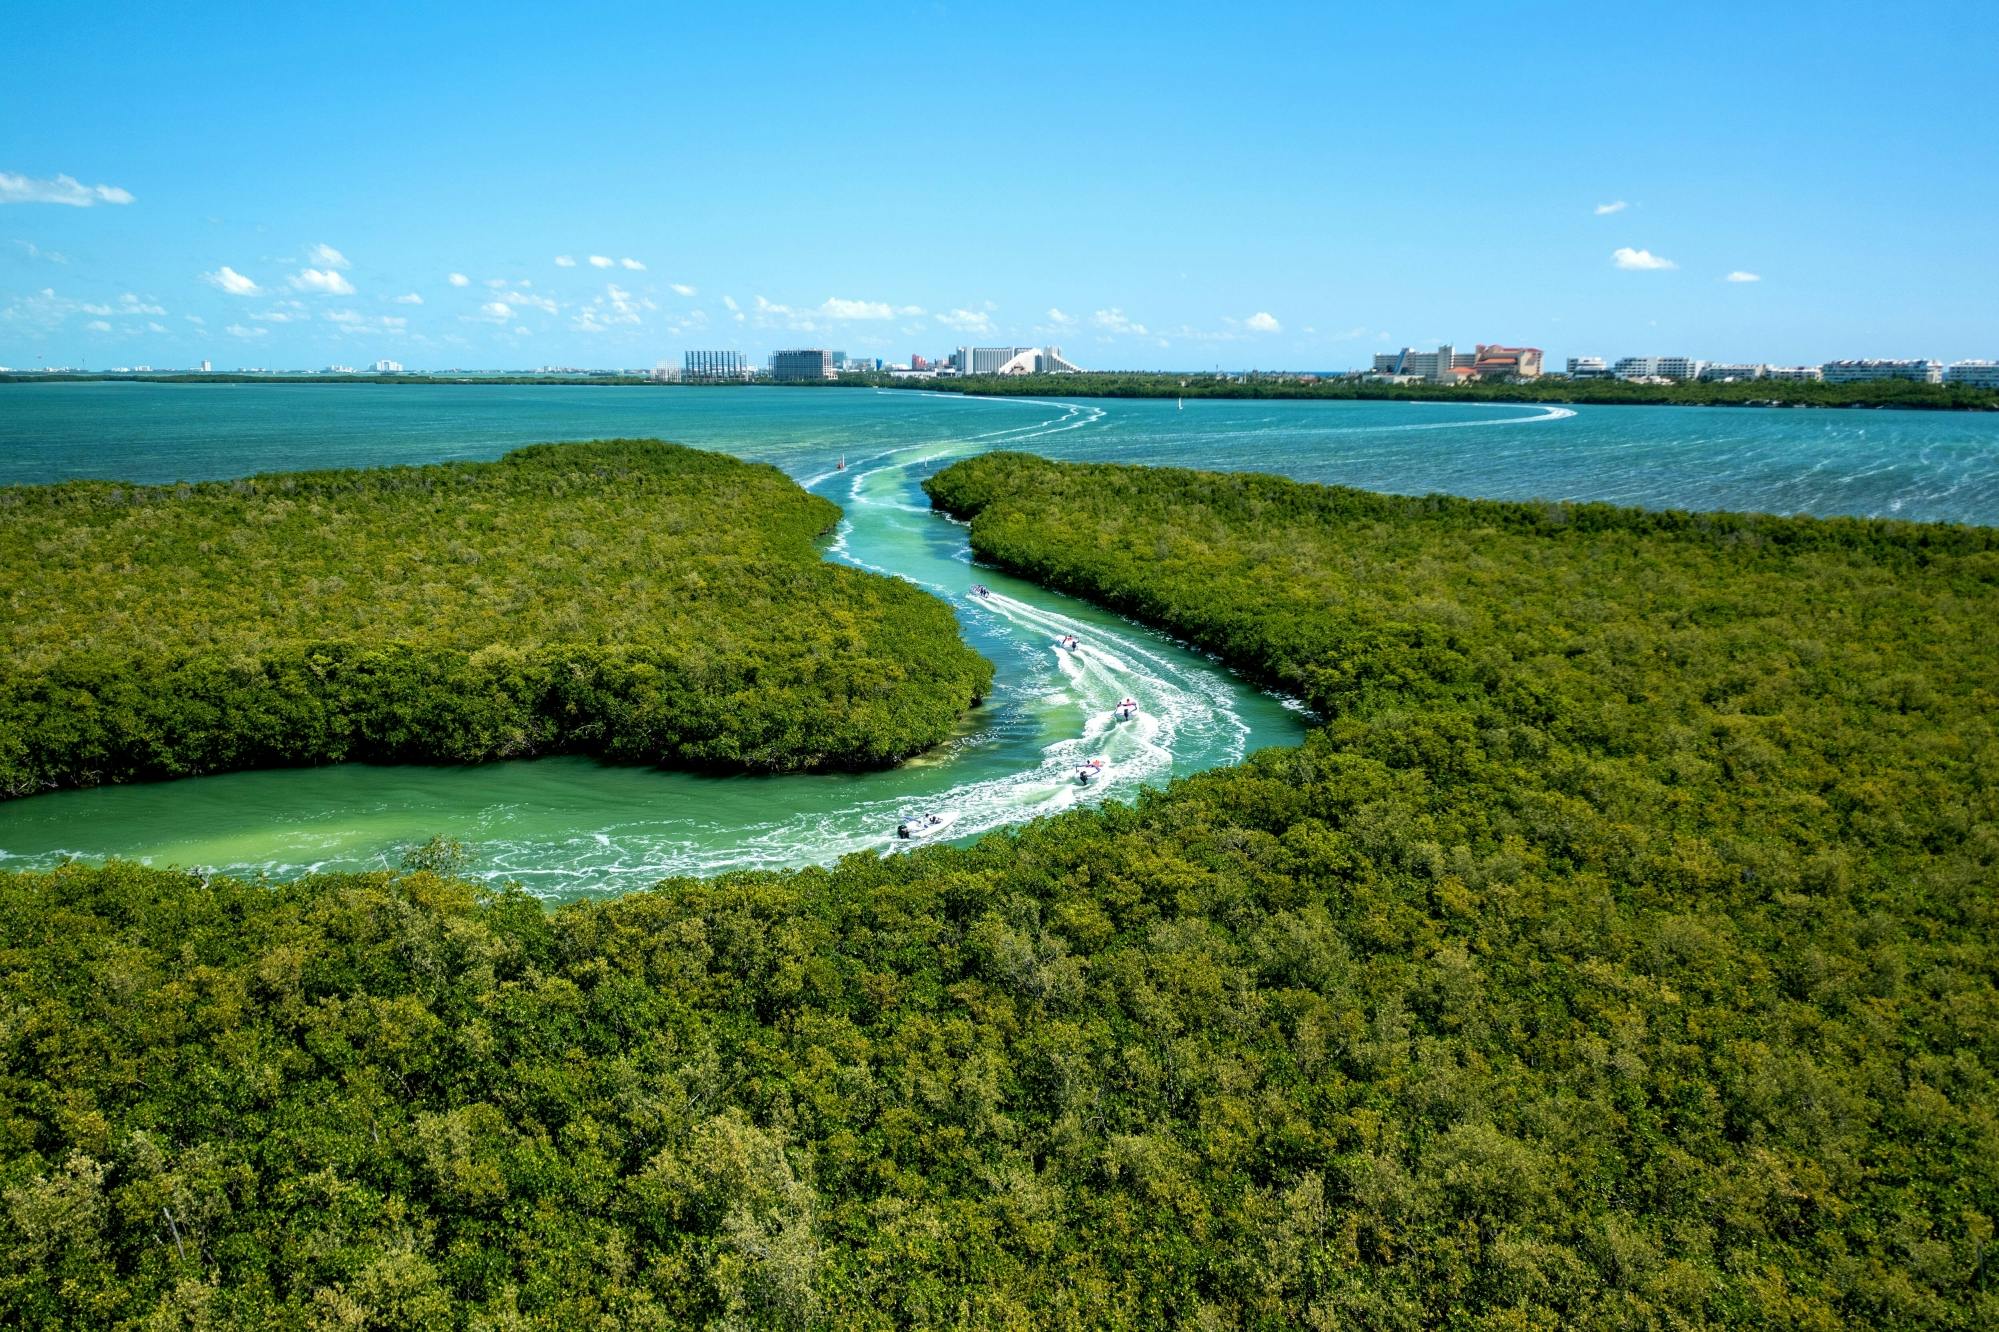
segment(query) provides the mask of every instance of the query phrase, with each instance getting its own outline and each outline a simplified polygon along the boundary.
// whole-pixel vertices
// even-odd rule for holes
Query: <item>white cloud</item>
[[[1048,319],[1056,325],[1069,325],[1075,322],[1074,317],[1066,313],[1057,307],[1050,307],[1047,313]]]
[[[588,261],[593,267],[602,268],[609,268],[614,266],[615,261],[607,256],[597,255],[588,256]]]
[[[487,316],[497,321],[504,321],[512,317],[513,311],[508,304],[498,301],[485,303],[481,308],[481,312]]]
[[[183,316],[186,321],[197,326],[205,326],[205,318],[199,315],[192,314],[188,314]]]
[[[740,308],[735,300],[731,296],[725,295],[722,298],[725,307],[732,312],[737,312]]]
[[[1622,200],[1597,205],[1594,210],[1595,215],[1600,216],[1614,215],[1623,211],[1629,207],[1628,203]]]
[[[470,285],[470,279],[462,273],[456,272],[449,274],[448,280],[451,286],[463,288]]]
[[[260,292],[259,285],[251,279],[228,266],[224,265],[214,272],[202,274],[203,279],[211,284],[232,295],[251,295]]]
[[[484,281],[484,285],[490,289],[497,290],[505,288],[508,284],[508,280],[504,278],[491,278]]]
[[[232,324],[225,327],[224,331],[233,336],[245,339],[252,339],[266,336],[269,330],[267,328],[259,327],[252,328],[241,324]]]
[[[286,323],[310,320],[310,315],[282,309],[275,309],[249,316],[254,320],[261,323]]]
[[[340,251],[323,243],[313,246],[308,255],[308,262],[332,269],[347,269],[351,264]]]
[[[1616,267],[1623,270],[1640,271],[1667,270],[1677,267],[1672,261],[1653,254],[1649,250],[1620,247],[1613,252],[1613,261]]]
[[[59,174],[51,179],[37,179],[22,175],[0,172],[0,204],[15,203],[38,203],[88,207],[101,203],[119,205],[132,203],[135,197],[122,188],[100,184],[88,187],[67,174]]]
[[[424,301],[421,295],[413,292],[394,297],[394,303],[409,305],[422,305]]]
[[[133,293],[128,292],[121,295],[116,305],[87,303],[76,307],[84,313],[102,317],[117,315],[164,315],[168,312],[156,304],[142,301]]]
[[[289,284],[296,289],[334,295],[355,295],[355,288],[338,272],[332,269],[317,269],[307,268],[292,277]]]
[[[992,330],[992,324],[988,314],[959,308],[955,308],[947,312],[934,316],[938,323],[958,331],[968,333],[986,333]]]
[[[641,309],[657,308],[649,301],[633,297],[629,291],[613,283],[606,285],[605,293],[579,309],[572,322],[572,327],[584,332],[599,333],[608,331],[615,326],[640,324],[642,320]]]
[[[22,249],[31,258],[36,258],[59,264],[67,264],[67,256],[59,252],[44,250],[32,242],[24,240],[17,240],[13,243]]]
[[[548,314],[558,313],[558,303],[551,298],[530,292],[518,291],[508,295],[507,300],[516,306],[527,306],[539,309]]]
[[[1735,270],[1727,274],[1723,280],[1732,283],[1753,283],[1762,281],[1760,275],[1755,273],[1741,270]]]
[[[1244,321],[1246,327],[1252,331],[1266,333],[1276,333],[1281,331],[1281,325],[1277,319],[1267,312],[1257,312]]]
[[[566,268],[572,268],[576,266],[576,261],[573,256],[567,255],[557,255],[554,260],[555,266]]]
[[[622,257],[619,262],[622,267],[628,270],[639,271],[645,271],[646,265],[642,262],[630,257]]]
[[[830,318],[846,320],[866,320],[889,319],[895,317],[895,310],[886,303],[840,298],[828,298],[819,308],[819,312]]]
[[[89,321],[86,326],[89,330],[98,331],[109,332],[112,326],[107,321],[100,319]]]
[[[681,283],[672,283],[670,288],[677,294],[683,297],[693,297],[696,293],[696,287]]]
[[[1093,313],[1090,320],[1095,326],[1113,334],[1143,336],[1148,332],[1144,325],[1130,320],[1120,308],[1113,307],[1108,309],[1101,309]]]
[[[169,331],[167,327],[155,321],[149,321],[147,326],[149,331],[160,334],[164,334]]]

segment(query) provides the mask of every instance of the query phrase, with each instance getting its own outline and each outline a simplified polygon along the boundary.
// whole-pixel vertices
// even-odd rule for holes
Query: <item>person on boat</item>
[[[896,831],[898,838],[907,840],[913,835],[908,821],[903,821],[897,825]]]
[[[1138,708],[1136,701],[1129,697],[1125,697],[1117,706],[1113,713],[1117,721],[1130,721],[1136,715]]]
[[[1095,758],[1088,761],[1079,768],[1077,776],[1080,784],[1087,785],[1102,773],[1105,765],[1103,759]]]

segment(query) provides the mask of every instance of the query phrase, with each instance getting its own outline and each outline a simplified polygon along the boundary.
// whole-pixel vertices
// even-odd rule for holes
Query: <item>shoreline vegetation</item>
[[[993,668],[961,641],[952,609],[903,581],[826,562],[818,546],[840,511],[771,467],[649,440],[525,447],[493,462],[262,475],[233,481],[170,485],[87,482],[0,488],[0,653],[0,798],[106,782],[354,760],[464,763],[566,752],[700,769],[762,772],[887,766],[944,740],[989,687]]]
[[[1323,719],[1301,745],[979,840],[798,872],[743,872],[558,908],[451,879],[449,857],[426,848],[406,871],[253,884],[118,863],[0,876],[0,973],[18,1001],[0,1036],[0,1321],[27,1328],[138,1323],[646,1326],[1989,1327],[1999,1322],[1999,900],[1999,529],[1387,496],[1242,474],[1059,463],[1003,452],[955,463],[926,484],[985,560],[1143,618],[1298,691]]]
[[[883,375],[844,374],[835,380],[800,383],[724,383],[661,381],[638,375],[538,376],[255,374],[0,374],[0,385],[48,382],[129,382],[189,384],[537,385],[705,389],[722,387],[815,388],[874,388],[995,396],[1449,402],[1487,402],[1525,405],[1690,406],[1999,411],[1999,390],[1887,380],[1845,384],[1766,380],[1726,383],[1640,384],[1608,379],[1574,380],[1548,375],[1527,383],[1477,382],[1455,386],[1375,384],[1341,377],[1262,372],[1208,373],[1087,372],[1061,375],[947,377],[914,381]]]

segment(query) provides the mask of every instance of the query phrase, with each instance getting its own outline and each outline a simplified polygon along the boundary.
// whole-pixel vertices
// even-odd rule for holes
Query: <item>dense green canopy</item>
[[[956,465],[932,484],[986,557],[1153,618],[1306,695],[1325,719],[1305,745],[979,842],[817,870],[686,882],[554,912],[424,871],[250,885],[121,865],[0,878],[0,1321],[27,1327],[138,1325],[566,1326],[1989,1327],[1999,1323],[1999,991],[1995,989],[1999,535],[1985,530],[1404,499],[1250,477],[1060,465],[1000,454]]]
[[[950,609],[903,581],[825,563],[815,544],[840,514],[771,468],[649,440],[524,448],[496,462],[270,475],[235,481],[152,487],[93,482],[0,490],[0,795],[19,795],[52,786],[345,759],[470,761],[557,752],[756,769],[885,764],[940,741],[990,684],[991,668],[960,641]]]

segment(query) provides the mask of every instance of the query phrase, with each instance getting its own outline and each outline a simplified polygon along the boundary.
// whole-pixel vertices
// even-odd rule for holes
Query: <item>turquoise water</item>
[[[674,873],[823,862],[848,853],[891,849],[898,818],[935,809],[959,815],[950,834],[968,836],[1078,803],[1116,798],[1299,736],[1298,714],[1166,638],[1079,603],[971,566],[960,527],[928,511],[918,483],[954,457],[1011,446],[1059,457],[1268,471],[1383,490],[1507,497],[1596,498],[1652,506],[1842,513],[1999,522],[1999,416],[1929,413],[1371,403],[984,400],[903,392],[664,388],[55,384],[0,387],[0,484],[92,477],[145,481],[230,477],[254,471],[494,457],[525,442],[613,436],[659,436],[776,464],[847,511],[827,556],[902,575],[953,601],[968,640],[1000,667],[994,696],[951,745],[893,772],[846,776],[714,779],[564,758],[466,768],[342,766],[67,792],[0,804],[0,864],[20,867],[115,854],[166,864],[277,872],[390,864],[402,847],[441,832],[469,842],[482,876],[517,879],[550,898],[629,888]],[[1085,757],[1106,758],[1108,778],[1082,789],[1072,774]],[[1127,693],[1144,709],[1136,724],[1115,724],[1108,712]],[[975,602],[962,594],[977,579],[999,595]],[[1054,646],[1063,632],[1082,639],[1075,653]]]

